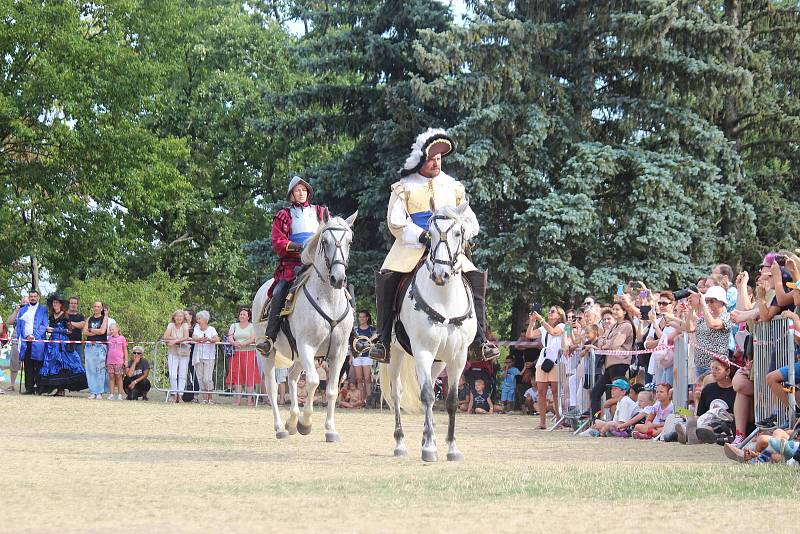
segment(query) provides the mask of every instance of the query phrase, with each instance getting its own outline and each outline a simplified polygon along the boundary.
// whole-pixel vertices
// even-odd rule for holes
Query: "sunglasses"
[[[671,304],[671,302],[667,301],[662,301],[657,303],[659,304],[657,305],[662,306],[667,306]]]
[[[137,355],[142,355],[143,353],[139,351],[134,351],[133,354],[135,355],[139,354]]]

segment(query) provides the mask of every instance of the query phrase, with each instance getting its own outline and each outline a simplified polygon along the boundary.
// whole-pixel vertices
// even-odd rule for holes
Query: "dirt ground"
[[[624,440],[573,437],[568,431],[534,431],[534,418],[520,415],[460,416],[457,423],[458,443],[467,460],[461,464],[444,462],[446,414],[437,413],[440,462],[428,465],[420,461],[421,416],[405,417],[409,458],[393,458],[393,417],[388,411],[337,412],[341,444],[326,444],[322,430],[323,413],[316,413],[312,435],[275,440],[269,408],[164,404],[160,402],[89,401],[81,397],[54,398],[0,395],[4,494],[0,532],[110,532],[116,530],[147,532],[179,532],[314,531],[327,528],[342,532],[538,532],[542,531],[571,532],[653,529],[658,531],[699,532],[713,531],[742,532],[787,527],[800,491],[800,470],[784,466],[743,466],[726,460],[719,446],[687,446]]]

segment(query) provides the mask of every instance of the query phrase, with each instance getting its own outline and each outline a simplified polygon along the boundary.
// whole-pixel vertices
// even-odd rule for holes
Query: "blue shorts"
[[[509,389],[503,388],[501,391],[501,402],[513,402],[515,399],[515,390],[513,389]]]
[[[794,365],[795,382],[794,385],[800,385],[800,362],[796,362]],[[789,367],[785,366],[777,370],[780,372],[784,382],[789,382]]]

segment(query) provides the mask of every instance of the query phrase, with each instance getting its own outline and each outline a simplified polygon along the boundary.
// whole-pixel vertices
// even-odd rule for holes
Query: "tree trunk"
[[[511,340],[517,340],[527,327],[529,309],[527,301],[520,296],[516,296],[513,301],[512,312]]]
[[[30,267],[31,281],[31,285],[30,289],[39,292],[39,269],[40,267],[38,261],[34,256],[30,256]]]

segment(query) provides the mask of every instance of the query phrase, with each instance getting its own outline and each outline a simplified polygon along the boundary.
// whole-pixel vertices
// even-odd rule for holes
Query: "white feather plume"
[[[414,169],[421,161],[424,155],[423,152],[423,148],[426,142],[432,137],[438,135],[447,135],[447,133],[444,129],[429,128],[428,130],[418,135],[411,147],[411,152],[404,164],[403,169],[408,170]]]

